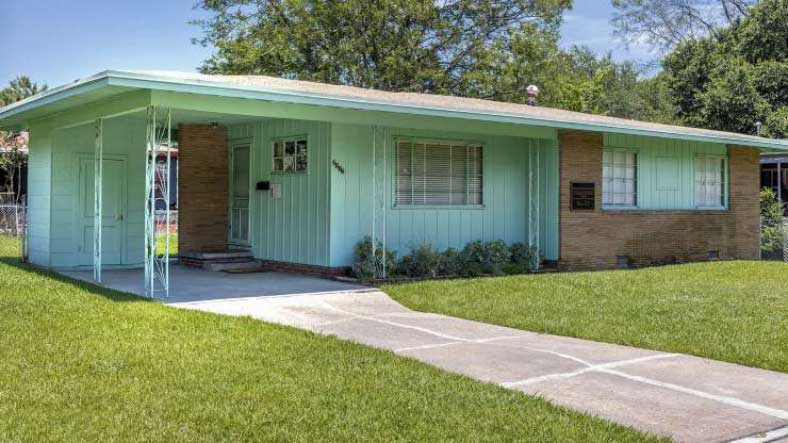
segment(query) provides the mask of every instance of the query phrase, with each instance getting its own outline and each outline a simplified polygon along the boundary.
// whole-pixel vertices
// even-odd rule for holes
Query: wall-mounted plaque
[[[570,184],[570,190],[571,210],[595,210],[595,184],[591,182],[589,183],[580,183],[574,182]]]

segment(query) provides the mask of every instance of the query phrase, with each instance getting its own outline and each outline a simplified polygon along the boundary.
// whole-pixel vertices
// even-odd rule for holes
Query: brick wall
[[[227,249],[228,199],[229,173],[226,129],[222,126],[183,124],[179,126],[179,209],[178,226],[180,251],[214,251]]]
[[[721,259],[757,259],[759,255],[759,154],[756,149],[741,147],[729,147],[729,211],[699,211],[687,210],[665,211],[633,210],[603,211],[601,202],[602,156],[603,134],[588,132],[565,132],[560,134],[560,268],[566,270],[604,269],[617,267],[617,256],[627,256],[632,264],[640,266],[664,263],[706,260],[710,251],[718,251]],[[570,206],[570,182],[595,182],[596,196],[595,209],[591,211],[571,211]]]

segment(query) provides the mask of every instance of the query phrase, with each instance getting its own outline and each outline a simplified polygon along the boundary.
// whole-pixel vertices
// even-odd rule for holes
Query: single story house
[[[28,201],[29,207],[28,252],[31,263],[50,268],[93,266],[99,275],[103,266],[143,266],[153,292],[157,283],[167,285],[167,261],[156,247],[162,215],[154,201],[169,194],[169,174],[157,174],[162,152],[175,145],[173,134],[178,132],[179,250],[212,252],[240,247],[268,265],[329,273],[345,272],[354,260],[354,246],[367,235],[400,254],[425,241],[438,248],[461,247],[475,239],[523,242],[538,248],[545,262],[567,270],[613,268],[625,262],[639,264],[714,259],[757,259],[759,255],[759,154],[788,150],[788,142],[732,133],[641,122],[525,105],[415,93],[397,93],[259,76],[231,76],[149,71],[105,71],[0,109],[0,129],[30,129]]]

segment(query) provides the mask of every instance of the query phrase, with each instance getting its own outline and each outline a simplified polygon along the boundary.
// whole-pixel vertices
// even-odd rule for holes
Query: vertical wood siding
[[[329,192],[330,186],[329,163],[330,124],[326,123],[295,120],[272,119],[257,123],[229,126],[229,139],[252,138],[253,144],[251,155],[251,191],[250,210],[252,214],[250,226],[254,255],[261,259],[325,266],[329,265]],[[304,174],[272,174],[272,153],[271,142],[273,138],[306,135],[308,139],[308,172]],[[270,192],[254,191],[254,184],[258,181],[268,181],[282,184],[282,197],[275,200]]]
[[[344,170],[344,174],[336,168],[331,168],[332,199],[331,204],[331,266],[347,266],[353,261],[353,246],[366,235],[372,232],[375,184],[372,176],[382,181],[385,191],[385,220],[386,246],[403,254],[413,247],[427,242],[440,249],[450,247],[461,248],[470,241],[479,240],[489,241],[500,239],[510,243],[527,241],[528,225],[528,150],[540,149],[542,202],[541,233],[544,253],[550,260],[558,257],[558,230],[558,153],[555,141],[512,137],[383,128],[375,131],[373,127],[364,125],[334,124],[332,128],[332,157]],[[480,142],[484,145],[483,158],[484,183],[483,207],[452,207],[398,208],[393,206],[394,140],[400,137],[417,137]],[[374,147],[379,154],[386,152],[386,175],[372,172]],[[383,232],[381,227],[377,227],[375,232]]]
[[[673,209],[694,209],[694,161],[696,154],[711,154],[727,157],[727,146],[713,143],[697,142],[617,134],[605,134],[603,146],[633,149],[638,152],[638,208],[643,209],[668,210]]]
[[[52,149],[51,194],[52,200],[51,213],[52,223],[50,233],[50,265],[54,267],[64,267],[93,264],[91,252],[83,250],[84,226],[79,214],[79,156],[94,158],[95,129],[91,123],[81,126],[53,131]],[[122,205],[126,208],[123,225],[124,234],[121,240],[122,255],[120,264],[139,264],[143,262],[144,237],[144,183],[145,123],[143,118],[120,117],[104,120],[104,156],[123,159],[126,167],[125,200]]]

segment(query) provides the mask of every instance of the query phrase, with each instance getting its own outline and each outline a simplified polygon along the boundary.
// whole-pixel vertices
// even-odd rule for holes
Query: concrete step
[[[263,268],[263,265],[257,261],[247,261],[243,262],[207,262],[203,264],[203,268],[210,271],[224,271],[228,272],[239,271],[249,271]]]
[[[253,255],[251,251],[245,250],[228,250],[226,251],[212,251],[208,252],[198,251],[187,251],[179,253],[180,257],[192,260],[206,261],[223,260],[221,261],[240,260],[249,260],[253,259]]]

